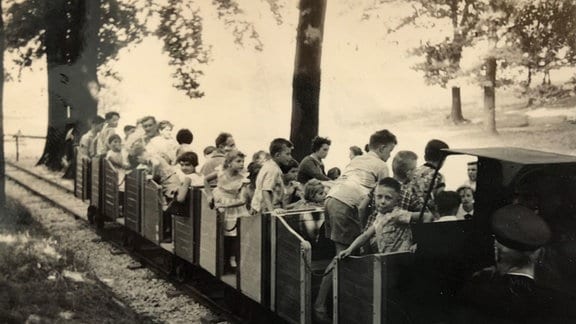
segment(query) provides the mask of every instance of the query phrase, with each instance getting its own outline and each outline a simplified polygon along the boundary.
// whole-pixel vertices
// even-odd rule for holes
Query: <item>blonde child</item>
[[[216,209],[217,208],[223,209],[225,214],[225,249],[224,247],[227,262],[225,266],[225,271],[233,271],[236,267],[236,257],[239,249],[238,244],[236,226],[238,217],[249,215],[242,193],[246,177],[243,172],[245,155],[238,151],[229,151],[226,155],[221,169],[217,172],[217,186],[212,193]],[[207,184],[211,177],[209,176],[205,178]]]
[[[324,185],[320,180],[314,179],[310,179],[304,186],[304,198],[296,208],[301,209],[322,208],[326,199],[326,193]],[[306,239],[312,242],[317,242],[319,238],[320,230],[324,222],[323,214],[316,212],[303,212],[301,218],[301,227],[300,229]]]

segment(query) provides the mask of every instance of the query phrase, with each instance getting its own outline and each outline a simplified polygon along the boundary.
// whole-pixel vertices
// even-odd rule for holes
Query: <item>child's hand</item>
[[[346,249],[342,251],[337,255],[338,260],[339,259],[343,259],[347,257],[351,254],[351,251],[348,249]]]
[[[276,216],[280,216],[280,215],[285,213],[287,211],[281,208],[277,208],[272,211],[272,215]]]
[[[434,220],[434,216],[433,214],[429,212],[425,212],[422,217],[423,217],[423,220],[421,220],[425,223],[429,223],[433,221]]]

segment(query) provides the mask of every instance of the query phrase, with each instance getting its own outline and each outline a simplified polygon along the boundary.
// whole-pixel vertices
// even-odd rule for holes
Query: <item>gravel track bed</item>
[[[207,316],[212,317],[210,310],[199,304],[191,298],[179,292],[175,286],[159,278],[155,273],[148,269],[128,270],[127,266],[135,261],[129,255],[114,255],[110,253],[111,245],[104,242],[92,242],[99,237],[82,221],[76,220],[69,215],[45,202],[41,198],[33,196],[28,192],[13,182],[7,181],[7,188],[22,204],[28,208],[34,217],[58,242],[60,249],[74,251],[74,257],[88,265],[93,275],[110,287],[113,292],[123,300],[119,303],[124,303],[154,323],[200,323],[202,318]]]

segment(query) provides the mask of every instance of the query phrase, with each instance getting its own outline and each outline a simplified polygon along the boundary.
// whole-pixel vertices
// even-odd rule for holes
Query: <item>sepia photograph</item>
[[[572,0],[0,0],[0,182],[0,323],[102,323],[487,324],[576,323],[576,2]]]

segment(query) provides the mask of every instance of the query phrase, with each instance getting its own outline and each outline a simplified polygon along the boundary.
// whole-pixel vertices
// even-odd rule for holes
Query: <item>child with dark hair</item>
[[[351,160],[357,156],[359,156],[363,155],[363,152],[361,148],[357,146],[351,146],[349,149],[350,153],[349,154],[350,161]]]
[[[341,174],[341,170],[339,168],[335,167],[329,169],[327,173],[328,178],[332,179],[330,180],[335,180],[339,178]]]
[[[124,140],[127,140],[129,136],[135,132],[136,130],[136,126],[132,125],[127,125],[123,127],[124,136]]]
[[[204,148],[203,153],[204,158],[210,158],[215,151],[216,151],[216,147],[212,146],[208,146]]]
[[[375,201],[378,214],[373,225],[365,231],[352,242],[350,246],[338,254],[338,258],[345,258],[358,248],[362,246],[369,241],[372,236],[375,236],[379,253],[412,252],[415,250],[410,227],[410,223],[418,220],[420,216],[420,212],[410,212],[399,208],[401,184],[395,179],[389,177],[380,180],[375,189]],[[430,221],[431,215],[424,214],[424,222]]]
[[[100,116],[96,116],[90,120],[90,125],[91,129],[83,135],[80,139],[79,143],[78,154],[86,158],[90,158],[96,155],[96,142],[98,133],[102,130],[105,120]]]
[[[299,168],[299,164],[295,159],[291,159],[288,163],[280,166],[283,173],[284,187],[285,185],[284,200],[283,205],[288,209],[295,208],[293,204],[297,203],[302,200],[303,195],[303,191],[302,184],[297,181],[297,177]]]
[[[414,186],[415,192],[422,201],[426,201],[426,195],[433,181],[434,181],[432,191],[425,207],[429,209],[432,213],[437,214],[437,212],[434,200],[436,195],[445,189],[445,178],[439,171],[442,167],[444,162],[445,154],[442,150],[450,147],[444,142],[436,139],[433,139],[426,144],[425,151],[425,163],[414,171],[413,179],[412,182]],[[433,177],[437,173],[436,179]]]
[[[130,168],[129,164],[127,163],[126,158],[122,151],[122,142],[121,137],[117,134],[113,134],[108,137],[108,151],[106,154],[106,159],[110,161],[113,166],[118,170],[121,170]]]
[[[265,162],[258,174],[256,181],[256,185],[254,195],[251,203],[252,213],[265,212],[270,212],[283,207],[285,187],[280,166],[287,164],[293,159],[291,155],[293,144],[288,140],[281,138],[276,138],[270,143],[269,151],[271,159]]]
[[[247,168],[248,174],[248,179],[249,183],[245,186],[242,194],[246,203],[247,210],[251,210],[251,202],[254,196],[254,192],[256,187],[256,180],[259,172],[262,167],[263,166],[256,162],[250,162]]]
[[[461,201],[460,196],[457,192],[451,191],[442,191],[435,197],[435,201],[437,208],[438,213],[440,217],[435,222],[455,221],[459,219],[456,216],[457,211]]]
[[[474,214],[474,204],[475,202],[474,191],[471,187],[467,186],[461,186],[455,191],[460,195],[461,202],[457,212],[456,213],[456,217],[459,219],[471,219]]]
[[[176,140],[178,144],[178,146],[176,150],[176,155],[177,157],[181,155],[181,154],[185,152],[189,152],[193,151],[191,145],[193,141],[193,136],[192,132],[188,129],[181,129],[177,132],[176,136]]]
[[[108,150],[108,139],[111,135],[115,133],[120,118],[120,114],[116,112],[112,111],[105,114],[105,124],[100,132],[97,137],[96,148],[96,155],[104,155]]]

